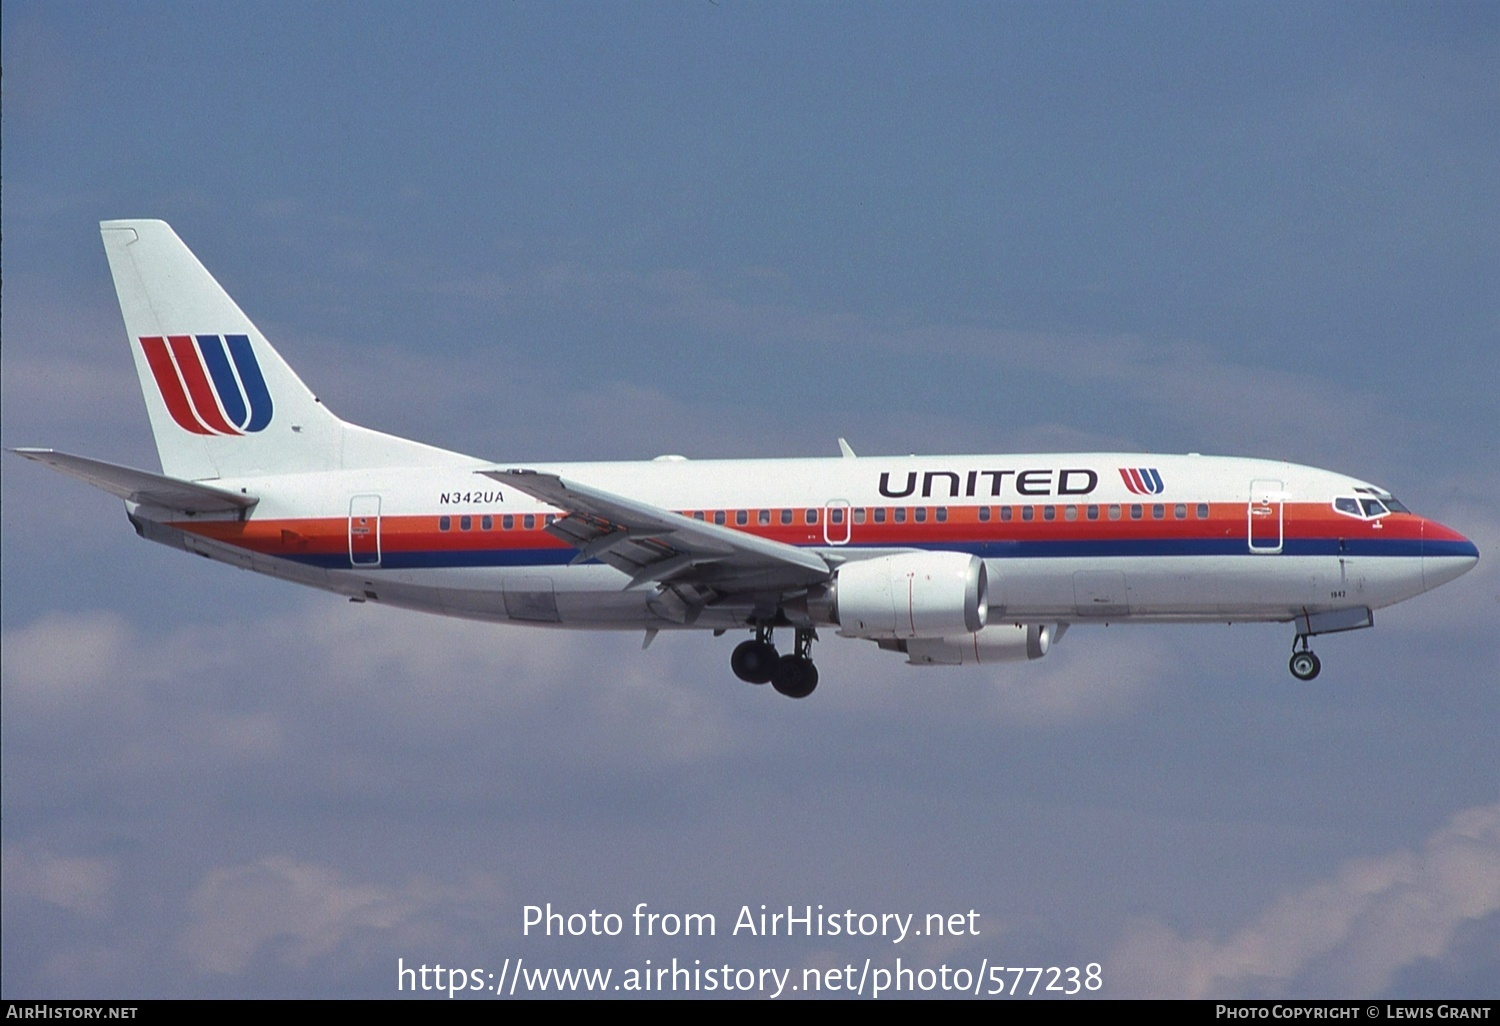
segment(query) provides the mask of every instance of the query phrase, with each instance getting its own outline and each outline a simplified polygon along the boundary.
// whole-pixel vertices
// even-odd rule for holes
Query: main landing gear
[[[1293,652],[1289,662],[1289,669],[1293,676],[1302,681],[1311,681],[1319,675],[1321,668],[1321,662],[1317,655],[1311,651],[1308,641],[1308,635],[1300,634],[1294,639]]]
[[[770,682],[774,677],[780,658],[772,639],[772,629],[767,626],[757,627],[756,638],[742,643],[735,648],[731,657],[731,667],[736,676],[749,683],[758,685]]]
[[[737,646],[731,655],[731,667],[736,676],[749,683],[758,684],[770,683],[777,692],[790,698],[804,698],[811,694],[817,686],[819,675],[810,655],[812,642],[817,638],[812,628],[796,628],[794,654],[780,656],[774,644],[771,626],[761,625],[756,628],[756,637]]]

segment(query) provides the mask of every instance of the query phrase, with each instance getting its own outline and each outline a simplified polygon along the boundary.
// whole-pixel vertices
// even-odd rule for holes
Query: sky
[[[730,636],[568,634],[454,621],[345,601],[140,542],[111,497],[12,456],[0,457],[1,991],[5,997],[399,997],[399,966],[640,969],[678,962],[744,968],[1099,966],[1102,996],[1500,997],[1500,426],[1500,9],[1492,4],[577,4],[92,4],[3,0],[1,430],[5,447],[43,445],[140,467],[158,466],[97,231],[103,218],[165,218],[329,406],[347,420],[497,461],[836,455],[839,435],[861,452],[1197,451],[1287,459],[1365,477],[1477,542],[1481,565],[1445,588],[1377,614],[1377,629],[1318,639],[1324,674],[1308,685],[1288,675],[1286,625],[1077,628],[1042,661],[996,668],[916,669],[868,644],[824,638],[817,694],[789,702],[729,674]],[[732,925],[760,907],[903,915],[975,913],[956,937],[754,936]],[[524,926],[528,905],[624,916],[622,936],[546,936]],[[635,937],[630,912],[714,914],[714,937]]]

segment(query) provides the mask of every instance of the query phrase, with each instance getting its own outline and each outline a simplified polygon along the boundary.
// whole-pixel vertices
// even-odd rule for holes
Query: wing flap
[[[259,497],[177,479],[120,465],[42,448],[15,448],[10,451],[95,486],[128,502],[152,505],[189,514],[224,512],[241,512],[255,506]]]
[[[827,562],[816,553],[690,517],[546,473],[521,469],[492,469],[477,472],[567,512],[547,529],[551,534],[579,549],[575,563],[595,558],[631,576],[629,588],[650,582],[684,584],[728,590],[798,588],[826,581],[832,572]]]

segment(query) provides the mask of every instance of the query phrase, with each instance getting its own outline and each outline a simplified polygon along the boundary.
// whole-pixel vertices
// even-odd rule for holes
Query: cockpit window
[[[1372,496],[1368,491],[1362,489],[1363,494],[1356,497],[1336,497],[1333,504],[1335,510],[1342,514],[1363,519],[1374,519],[1388,515],[1394,506],[1400,506],[1392,500],[1384,500]],[[1404,507],[1400,511],[1405,512]]]
[[[1356,494],[1352,497],[1336,497],[1333,503],[1335,510],[1346,515],[1358,517],[1362,519],[1375,519],[1393,513],[1409,514],[1410,510],[1382,488],[1355,486],[1351,490]]]

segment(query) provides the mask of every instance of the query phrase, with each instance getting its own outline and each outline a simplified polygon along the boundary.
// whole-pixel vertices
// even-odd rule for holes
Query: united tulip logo
[[[1158,495],[1164,491],[1164,486],[1161,476],[1156,468],[1118,468],[1127,489],[1133,494],[1142,495]]]
[[[171,417],[182,429],[198,435],[236,436],[262,431],[270,422],[274,405],[247,334],[222,335],[185,335],[140,337],[146,358]]]

